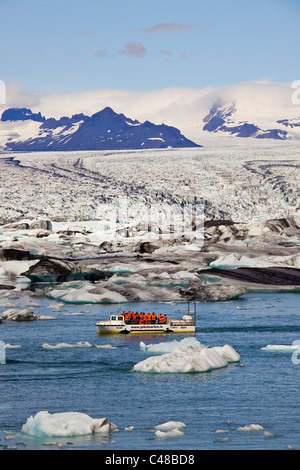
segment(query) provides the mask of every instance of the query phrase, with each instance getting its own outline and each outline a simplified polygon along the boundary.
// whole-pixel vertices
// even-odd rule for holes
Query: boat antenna
[[[196,303],[194,300],[194,322],[196,326]]]

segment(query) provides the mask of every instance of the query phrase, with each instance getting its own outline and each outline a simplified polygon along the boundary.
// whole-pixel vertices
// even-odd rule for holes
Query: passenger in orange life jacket
[[[163,323],[163,315],[161,314],[159,314],[158,319],[158,323],[161,324]]]
[[[156,314],[153,312],[151,316],[151,323],[154,324],[156,323]]]

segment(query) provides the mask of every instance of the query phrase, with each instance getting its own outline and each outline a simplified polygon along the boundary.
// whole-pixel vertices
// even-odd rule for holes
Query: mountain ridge
[[[25,139],[12,137],[7,140],[4,150],[13,151],[65,151],[88,150],[120,150],[141,149],[198,147],[202,146],[188,139],[175,127],[163,124],[154,124],[149,121],[142,122],[126,117],[123,113],[117,114],[111,107],[106,107],[90,116],[83,114],[75,114],[71,118],[64,116],[58,119],[52,118],[45,119],[40,113],[37,114],[26,108],[8,108],[2,115],[1,122],[29,121],[42,122],[38,128],[34,128],[31,135]]]

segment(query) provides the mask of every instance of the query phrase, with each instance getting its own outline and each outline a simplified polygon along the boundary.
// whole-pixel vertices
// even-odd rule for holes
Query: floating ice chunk
[[[158,430],[155,433],[156,437],[159,439],[165,439],[177,437],[180,437],[184,435],[184,434],[185,433],[178,429],[172,429],[172,430],[165,432]]]
[[[173,430],[174,429],[182,429],[186,428],[186,425],[182,422],[173,421],[169,421],[164,423],[163,423],[154,427],[154,429],[159,430],[164,432]]]
[[[105,345],[96,345],[94,346],[98,349],[117,349],[116,347],[109,344]]]
[[[246,432],[258,432],[264,430],[264,427],[260,426],[262,425],[254,424],[248,424],[250,425],[245,425],[247,426],[237,428],[237,431]]]
[[[216,351],[220,356],[222,356],[227,362],[231,363],[232,362],[239,362],[240,360],[240,356],[231,346],[226,344],[222,347],[214,347],[209,349]]]
[[[30,416],[22,427],[21,432],[37,437],[62,436],[73,436],[86,435],[96,433],[108,433],[117,429],[116,425],[107,421],[107,418],[94,419],[84,413],[74,412],[68,412],[51,414],[47,411],[40,411],[34,416]]]
[[[292,345],[267,345],[266,347],[262,347],[261,350],[265,351],[274,352],[286,352],[288,353],[300,350],[300,344],[294,344]]]
[[[2,319],[13,321],[30,321],[39,319],[40,318],[28,309],[15,309],[11,308],[6,310],[1,314]]]
[[[190,346],[201,347],[201,343],[197,340],[195,338],[191,337],[192,338],[184,338],[183,340],[179,341],[175,340],[170,342],[163,342],[156,344],[152,344],[152,343],[147,345],[143,342],[141,340],[140,345],[140,349],[144,351],[148,351],[152,353],[158,354],[167,353],[171,352],[179,347],[188,346]]]
[[[272,432],[265,431],[264,434],[265,439],[266,438],[270,438],[275,437],[275,434],[271,433]]]
[[[59,349],[68,348],[87,347],[91,347],[93,346],[89,343],[85,341],[82,341],[75,344],[61,343],[59,343],[55,345],[51,345],[47,343],[43,343],[42,346],[45,349]]]
[[[21,345],[10,345],[8,342],[6,345],[5,343],[5,348],[8,349],[16,349],[21,348]]]
[[[125,426],[124,431],[131,432],[133,431],[134,427],[135,426],[128,426],[130,427],[126,427]]]
[[[56,320],[56,318],[48,315],[40,315],[38,318],[38,320]]]
[[[180,373],[203,372],[224,367],[228,365],[228,362],[216,351],[212,348],[210,349],[206,347],[192,346],[185,346],[174,349],[174,351],[158,356],[152,356],[136,364],[133,370],[137,372],[150,373]]]

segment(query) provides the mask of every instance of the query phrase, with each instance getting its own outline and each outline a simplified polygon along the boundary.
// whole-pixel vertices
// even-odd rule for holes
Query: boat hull
[[[104,325],[96,324],[99,335],[104,334],[152,334],[159,333],[157,334],[168,333],[194,333],[196,329],[195,330],[195,325],[173,325],[169,324],[157,325],[159,324],[149,325]]]

